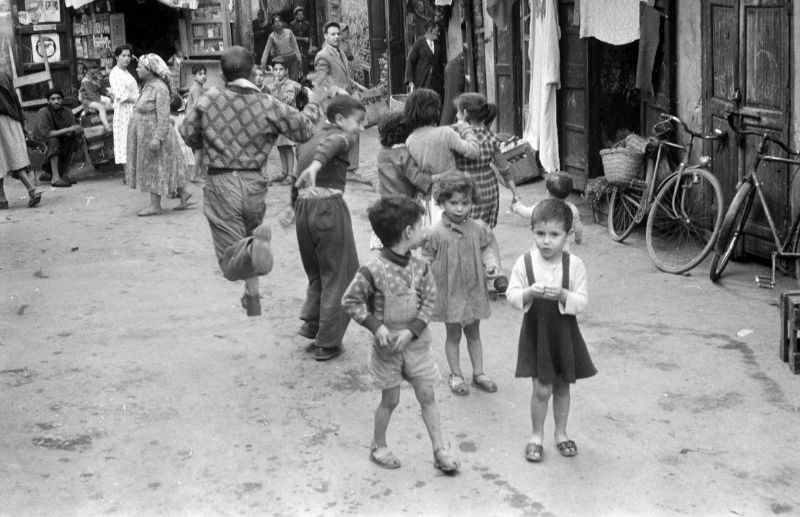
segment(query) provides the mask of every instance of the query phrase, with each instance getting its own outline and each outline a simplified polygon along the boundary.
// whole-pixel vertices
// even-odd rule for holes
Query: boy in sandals
[[[419,204],[404,195],[382,197],[368,208],[369,223],[383,245],[380,255],[359,269],[343,296],[342,303],[346,311],[355,321],[369,329],[375,336],[370,362],[370,367],[382,392],[381,402],[375,412],[374,436],[369,459],[383,468],[396,469],[402,465],[387,446],[386,432],[392,413],[399,403],[400,388],[403,378],[413,385],[432,444],[435,467],[445,473],[456,473],[461,463],[445,449],[441,431],[439,411],[433,387],[439,376],[431,351],[431,336],[428,327],[436,296],[435,283],[429,266],[424,260],[411,256],[411,250],[420,246],[424,238],[422,219],[425,212]]]

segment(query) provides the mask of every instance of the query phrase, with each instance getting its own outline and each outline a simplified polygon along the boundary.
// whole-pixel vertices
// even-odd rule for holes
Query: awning
[[[199,0],[157,0],[161,3],[174,8],[179,9],[183,8],[188,9],[197,9],[198,7]],[[95,1],[96,0],[65,0],[66,7],[70,8],[78,9]]]

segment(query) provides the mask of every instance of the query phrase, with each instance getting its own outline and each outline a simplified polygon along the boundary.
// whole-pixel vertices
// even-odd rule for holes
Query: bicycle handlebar
[[[662,113],[661,116],[662,120],[655,125],[654,128],[660,124],[668,121],[673,122],[681,126],[685,132],[693,136],[705,140],[720,140],[726,137],[725,133],[717,129],[715,129],[712,133],[704,134],[693,131],[685,122],[678,117],[667,113]]]
[[[758,153],[764,156],[766,149],[766,145],[768,142],[776,144],[780,148],[787,154],[796,156],[800,155],[800,151],[794,151],[784,142],[770,135],[766,131],[746,130],[738,127],[734,120],[737,118],[750,118],[757,121],[760,120],[760,116],[749,115],[737,112],[729,112],[727,115],[727,122],[729,126],[737,135],[744,136],[751,135],[759,137],[761,141],[758,147]]]

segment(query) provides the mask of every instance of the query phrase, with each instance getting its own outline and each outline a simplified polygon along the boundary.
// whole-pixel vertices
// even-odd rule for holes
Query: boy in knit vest
[[[299,318],[304,322],[299,331],[299,335],[315,340],[306,350],[313,352],[316,360],[326,361],[342,354],[342,342],[349,320],[341,304],[341,297],[359,267],[349,210],[343,198],[349,152],[363,126],[366,110],[361,102],[347,95],[337,95],[330,102],[326,110],[327,121],[310,140],[299,146],[297,170],[301,172],[295,185],[298,189],[296,204],[296,231],[301,258],[308,280],[306,299]]]

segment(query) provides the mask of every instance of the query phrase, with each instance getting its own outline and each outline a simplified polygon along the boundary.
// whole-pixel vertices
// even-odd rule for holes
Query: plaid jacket
[[[201,150],[199,164],[207,167],[238,169],[261,169],[266,162],[267,157],[279,134],[284,134],[293,141],[304,142],[312,136],[312,128],[321,115],[319,105],[310,103],[300,112],[269,95],[262,93],[248,81],[238,80],[228,84],[225,89],[212,88],[204,93],[189,111],[179,129],[180,134],[189,147]]]

